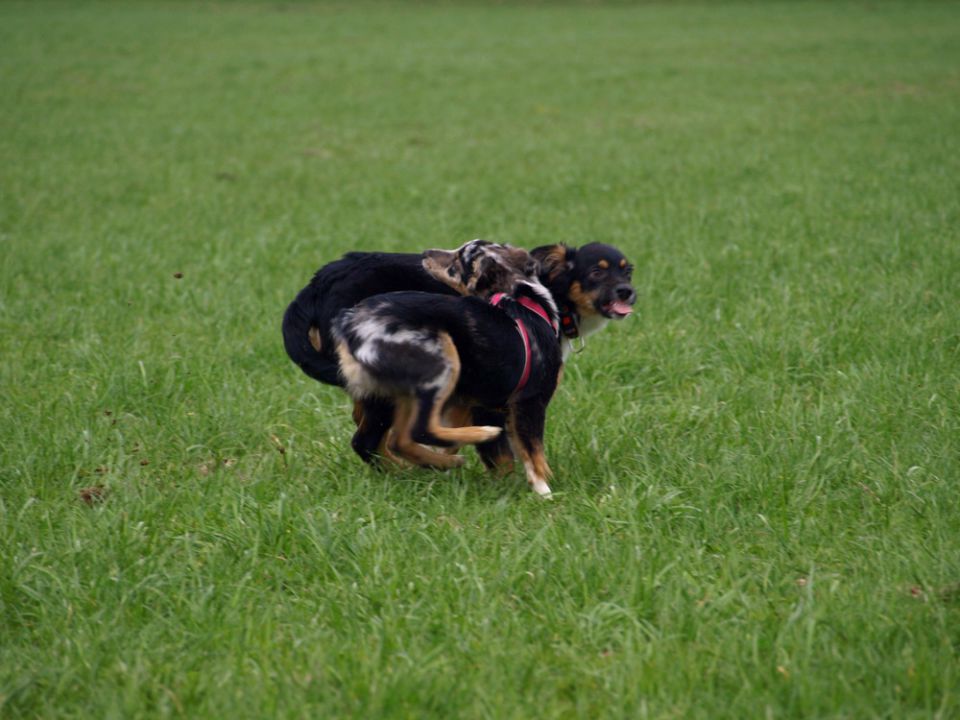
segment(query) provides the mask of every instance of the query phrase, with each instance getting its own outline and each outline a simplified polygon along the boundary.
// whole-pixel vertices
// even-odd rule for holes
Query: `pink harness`
[[[524,349],[524,366],[519,380],[510,397],[516,397],[523,389],[528,382],[531,371],[531,347],[528,330],[522,319],[516,317],[514,321],[523,343]],[[522,296],[515,301],[537,314],[550,324],[556,334],[558,330],[557,324],[551,320],[549,316],[542,306],[526,296]],[[497,306],[508,296],[504,293],[496,293],[489,299],[490,305]]]

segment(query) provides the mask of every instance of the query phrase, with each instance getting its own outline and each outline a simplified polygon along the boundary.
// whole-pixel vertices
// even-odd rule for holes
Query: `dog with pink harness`
[[[455,446],[487,442],[500,435],[504,428],[493,426],[445,427],[441,419],[446,402],[505,411],[505,428],[513,452],[522,460],[530,487],[540,495],[550,495],[550,470],[545,458],[543,440],[547,407],[555,391],[562,365],[559,311],[553,297],[534,272],[504,275],[501,268],[490,268],[491,278],[483,278],[475,285],[498,291],[488,300],[478,297],[456,297],[418,292],[396,292],[373,296],[338,315],[333,327],[342,375],[349,393],[358,401],[373,397],[390,400],[396,409],[385,450],[395,457],[420,465],[443,468],[463,465],[463,457],[435,451],[425,446]]]

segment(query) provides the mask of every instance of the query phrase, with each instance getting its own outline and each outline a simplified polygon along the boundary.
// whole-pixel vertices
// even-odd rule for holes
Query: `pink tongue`
[[[611,311],[617,314],[622,315],[629,315],[632,311],[632,307],[624,302],[619,300],[616,300],[611,303],[609,307]]]

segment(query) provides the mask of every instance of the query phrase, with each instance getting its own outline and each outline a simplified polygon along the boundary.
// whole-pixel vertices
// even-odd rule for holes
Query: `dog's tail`
[[[304,305],[298,296],[288,307],[284,315],[282,326],[284,345],[288,355],[307,375],[314,379],[327,384],[342,386],[344,382],[340,376],[334,347],[324,347],[330,343],[328,339],[324,339],[321,328],[314,324]]]

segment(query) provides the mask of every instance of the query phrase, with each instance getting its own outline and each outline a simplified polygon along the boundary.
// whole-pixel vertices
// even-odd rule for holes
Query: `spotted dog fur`
[[[523,461],[529,484],[540,495],[549,495],[549,469],[542,449],[546,409],[556,387],[562,361],[559,340],[554,328],[559,315],[554,299],[539,280],[531,256],[511,258],[512,266],[500,255],[488,255],[481,263],[465,264],[452,257],[429,257],[454,283],[476,291],[509,293],[496,307],[479,297],[446,297],[413,292],[392,293],[371,297],[339,315],[333,329],[347,390],[359,402],[374,397],[388,399],[395,408],[385,453],[419,465],[446,468],[463,465],[463,457],[435,452],[424,445],[443,446],[488,442],[502,434],[500,425],[445,426],[442,421],[443,408],[454,394],[464,404],[495,410],[506,409],[508,443]],[[530,375],[522,388],[517,385],[528,361],[524,338],[518,331],[517,320],[523,321],[531,356]],[[543,316],[530,308],[531,302],[543,309]]]
[[[320,268],[287,308],[282,323],[284,346],[290,358],[310,377],[324,383],[344,386],[336,346],[331,333],[332,323],[339,313],[376,294],[399,291],[421,291],[444,297],[469,294],[469,283],[478,249],[488,246],[504,248],[476,239],[449,254],[435,255],[431,262],[425,253],[352,252]],[[632,268],[620,251],[609,245],[593,243],[578,248],[560,244],[542,245],[529,253],[540,262],[538,278],[549,290],[560,311],[563,357],[568,354],[574,344],[603,327],[611,319],[623,318],[637,298],[629,281]],[[373,397],[355,405],[353,416],[358,428],[351,443],[354,450],[367,462],[374,462],[382,448],[382,440],[393,421],[394,408],[389,400]],[[449,418],[457,414],[459,422],[504,427],[508,419],[503,411],[470,404],[468,399],[454,396],[447,411]],[[490,468],[506,472],[515,462],[507,434],[476,445],[482,461]]]

